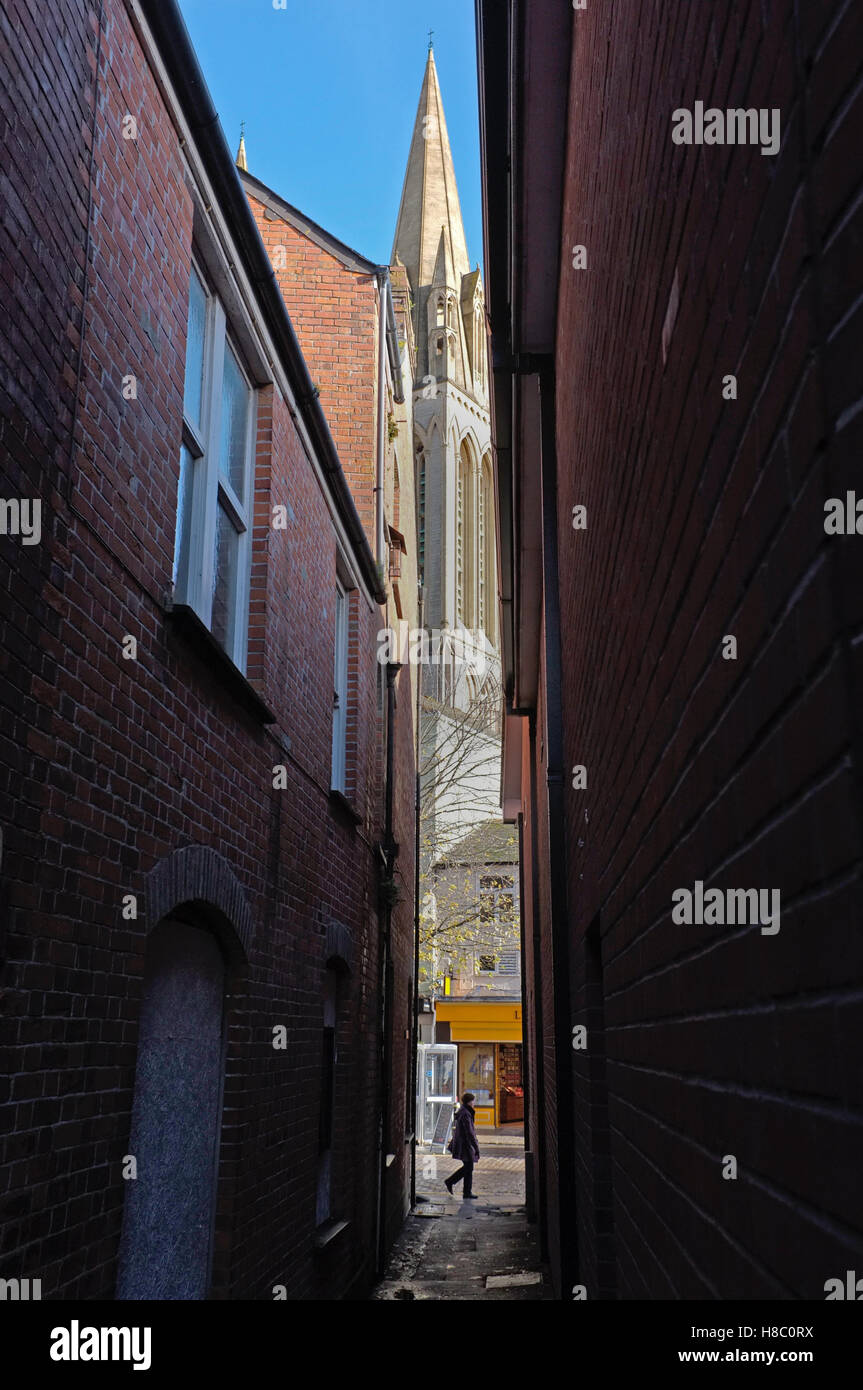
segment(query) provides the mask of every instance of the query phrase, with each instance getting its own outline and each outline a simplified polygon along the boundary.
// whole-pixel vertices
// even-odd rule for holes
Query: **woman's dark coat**
[[[453,1157],[463,1162],[467,1161],[475,1163],[479,1160],[480,1154],[474,1126],[475,1110],[469,1105],[462,1104],[456,1114],[454,1123],[453,1136],[450,1150]]]

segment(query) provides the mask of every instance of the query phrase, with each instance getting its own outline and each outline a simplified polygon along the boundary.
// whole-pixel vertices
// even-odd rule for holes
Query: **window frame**
[[[479,906],[479,921],[490,928],[507,931],[519,921],[517,894],[514,875],[501,873],[497,874],[480,873],[477,879],[476,893]],[[507,910],[502,911],[502,905],[506,901],[512,906]]]
[[[191,255],[189,300],[191,304],[191,277],[195,274],[206,296],[202,360],[201,423],[189,418],[184,390],[182,433],[182,450],[188,452],[192,474],[189,496],[188,535],[185,550],[182,543],[179,489],[184,486],[182,452],[175,523],[174,602],[189,605],[241,672],[246,673],[250,592],[258,392],[223,303],[199,255]],[[230,349],[249,396],[244,443],[244,496],[240,498],[221,466],[221,427],[226,358]],[[236,585],[230,616],[229,640],[226,645],[212,632],[218,515],[220,508],[225,512],[238,537]]]
[[[347,780],[347,735],[349,640],[348,590],[339,576],[336,576],[335,588],[334,633],[333,718],[331,772],[331,789],[346,796]]]

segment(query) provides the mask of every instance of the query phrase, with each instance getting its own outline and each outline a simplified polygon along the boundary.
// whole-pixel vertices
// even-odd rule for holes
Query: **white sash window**
[[[208,288],[203,274],[193,264],[190,287],[184,397],[183,438],[181,452],[173,578],[175,601],[190,606],[243,673],[246,669],[253,488],[254,392],[231,338],[222,302]]]

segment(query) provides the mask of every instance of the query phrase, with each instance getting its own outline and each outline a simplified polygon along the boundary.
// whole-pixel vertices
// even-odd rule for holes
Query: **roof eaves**
[[[378,269],[377,264],[369,260],[287,202],[261,180],[247,172],[239,171],[241,181],[247,193],[251,193],[301,233],[339,260],[349,269],[366,274],[374,274]]]

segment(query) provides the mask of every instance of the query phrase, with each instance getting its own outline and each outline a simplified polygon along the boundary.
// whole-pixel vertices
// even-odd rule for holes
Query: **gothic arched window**
[[[494,641],[495,620],[495,554],[494,531],[493,484],[490,459],[487,454],[482,461],[480,477],[478,555],[479,577],[479,621],[489,640]]]
[[[484,384],[484,375],[483,308],[481,299],[477,298],[474,303],[474,355],[475,377],[477,386],[482,388]]]
[[[475,573],[474,564],[475,542],[474,507],[474,474],[473,459],[469,446],[465,440],[460,447],[458,461],[457,511],[456,540],[456,616],[468,629],[475,624]]]
[[[418,558],[420,573],[422,577],[425,561],[425,534],[426,512],[426,458],[424,449],[419,445],[417,451],[417,493],[418,515]]]

